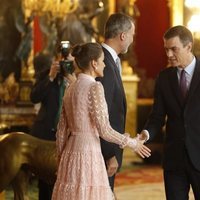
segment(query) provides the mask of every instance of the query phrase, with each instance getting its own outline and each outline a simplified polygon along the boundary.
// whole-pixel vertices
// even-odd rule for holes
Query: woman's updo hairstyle
[[[75,59],[75,61],[78,67],[82,70],[88,69],[90,61],[94,60],[97,61],[98,57],[99,59],[101,55],[103,50],[102,49],[101,45],[97,43],[83,43],[85,44],[80,44],[76,45],[72,48],[72,52],[71,54]]]

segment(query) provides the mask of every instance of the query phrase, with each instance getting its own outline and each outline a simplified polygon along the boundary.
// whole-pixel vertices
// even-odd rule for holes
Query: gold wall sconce
[[[185,25],[192,31],[194,39],[194,46],[193,50],[195,55],[198,57],[200,56],[200,22],[199,24],[200,18],[200,1],[198,0],[185,0],[184,5],[184,25]]]
[[[198,0],[168,0],[169,5],[170,9],[171,17],[171,26],[180,25],[184,25],[189,28],[192,32],[194,37],[194,46],[193,50],[194,54],[198,57],[200,56],[200,22],[199,24],[200,18],[200,1]]]

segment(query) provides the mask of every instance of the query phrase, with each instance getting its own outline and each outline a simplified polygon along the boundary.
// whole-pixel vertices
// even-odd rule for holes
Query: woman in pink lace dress
[[[87,43],[82,45],[78,45],[73,49],[72,54],[75,58],[75,62],[82,72],[78,76],[76,81],[70,84],[64,95],[62,111],[58,126],[56,143],[59,163],[56,182],[54,188],[52,199],[55,200],[113,200],[113,195],[108,182],[108,177],[104,161],[102,156],[99,136],[110,142],[118,144],[123,148],[126,146],[130,147],[142,156],[150,156],[150,150],[137,139],[132,139],[126,135],[120,134],[111,128],[109,121],[107,107],[105,100],[103,87],[100,82],[96,82],[95,79],[98,76],[103,76],[104,62],[104,55],[101,46],[96,43]]]

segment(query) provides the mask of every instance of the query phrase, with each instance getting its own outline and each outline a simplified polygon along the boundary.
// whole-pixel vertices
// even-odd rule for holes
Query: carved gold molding
[[[134,75],[130,75],[122,76],[123,85],[124,85],[127,102],[127,110],[126,125],[126,129],[125,127],[126,132],[130,134],[132,137],[136,136],[137,124],[137,95],[139,78],[135,73]]]
[[[112,15],[111,14],[115,13],[116,9],[116,2],[112,0],[108,0],[108,6],[109,10],[108,13],[109,11],[108,15]]]
[[[171,26],[179,25],[183,25],[183,14],[184,4],[184,0],[167,0],[168,2],[168,4],[170,8],[170,16]]]

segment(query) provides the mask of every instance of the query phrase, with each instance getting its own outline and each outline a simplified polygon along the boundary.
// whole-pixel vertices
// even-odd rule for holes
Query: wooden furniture
[[[24,107],[6,106],[1,106],[0,109],[0,133],[2,134],[9,131],[21,131],[28,130],[32,126],[34,119],[36,115],[36,109],[35,111],[34,107]]]

